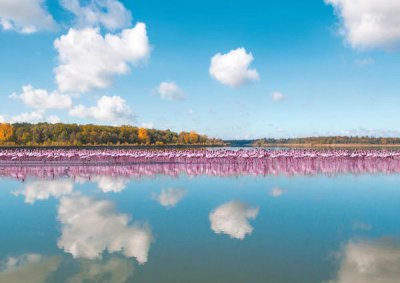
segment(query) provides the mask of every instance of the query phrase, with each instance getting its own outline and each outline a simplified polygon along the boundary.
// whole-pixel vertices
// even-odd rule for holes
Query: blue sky
[[[191,130],[220,138],[288,137],[318,135],[359,135],[400,136],[400,94],[400,58],[398,50],[400,39],[400,4],[396,1],[361,0],[253,1],[187,1],[47,0],[16,0],[11,3],[0,3],[0,119],[7,122],[30,121],[89,123],[115,125],[126,124],[178,131]]]

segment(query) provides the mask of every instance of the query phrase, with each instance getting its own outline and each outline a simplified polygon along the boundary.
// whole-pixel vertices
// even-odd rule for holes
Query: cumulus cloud
[[[141,122],[141,127],[144,128],[148,129],[152,129],[154,126],[152,122],[143,122],[142,124]]]
[[[280,188],[274,187],[274,189],[273,187],[269,193],[269,195],[273,196],[274,197],[278,197],[287,192],[286,190]]]
[[[17,115],[10,118],[11,123],[20,123],[24,122],[33,123],[45,122],[52,123],[57,123],[61,120],[56,116],[52,114],[49,118],[45,117],[45,112],[42,108],[40,110],[28,113],[28,112]]]
[[[102,176],[96,176],[92,178],[92,182],[93,181],[98,183],[98,187],[105,193],[110,192],[120,192],[125,189],[130,180],[129,178],[123,177]]]
[[[130,12],[125,9],[124,5],[120,2],[116,0],[93,0],[89,2],[86,6],[82,6],[78,0],[61,0],[60,2],[64,9],[68,10],[76,16],[77,25],[81,27],[92,26],[97,26],[102,25],[108,29],[113,30],[129,26],[131,23],[132,17]]]
[[[383,1],[375,0],[325,0],[325,3],[333,6],[341,22],[341,34],[345,37],[347,42],[354,48],[364,49],[375,48],[392,49],[398,47],[400,38],[400,20],[399,16],[400,10],[400,1],[396,0],[387,0]]]
[[[56,91],[49,93],[45,90],[41,89],[34,89],[31,85],[27,85],[22,87],[23,92],[18,96],[15,92],[9,97],[13,98],[20,99],[29,107],[43,109],[62,109],[71,107],[72,103],[71,97],[69,95],[61,94]]]
[[[40,30],[54,30],[58,27],[52,16],[48,13],[46,8],[44,4],[45,0],[4,0],[0,2],[0,25],[3,30],[14,30],[18,32],[27,34],[36,32]]]
[[[275,92],[271,94],[271,98],[275,101],[281,101],[285,99],[285,97],[282,93],[278,92]]]
[[[170,188],[167,190],[162,189],[161,193],[159,194],[153,194],[153,199],[157,200],[162,206],[168,207],[172,207],[176,206],[181,199],[187,194],[187,190],[183,189],[175,188]]]
[[[209,217],[211,224],[211,228],[216,234],[224,233],[228,235],[232,238],[240,239],[244,239],[247,234],[252,235],[253,227],[249,224],[248,219],[255,219],[258,214],[259,210],[258,208],[248,206],[248,205],[240,201],[235,200],[224,204],[220,206],[210,213]]]
[[[58,241],[58,247],[71,254],[75,258],[83,258],[90,259],[101,258],[102,253],[106,250],[110,253],[119,252],[128,257],[135,257],[141,265],[147,262],[150,245],[153,240],[150,228],[146,225],[141,225],[136,222],[129,226],[130,218],[124,214],[117,214],[114,210],[114,204],[109,201],[97,201],[90,197],[76,196],[78,197],[65,197],[61,198],[58,210],[58,219],[62,224],[61,236]]]
[[[130,107],[126,104],[126,100],[125,100],[118,96],[109,97],[107,96],[103,96],[97,101],[97,105],[92,107],[87,108],[82,105],[78,105],[71,109],[69,112],[70,115],[75,117],[92,119],[100,121],[129,121],[134,120],[134,116],[131,111]]]
[[[30,253],[32,254],[25,254],[18,256],[11,256],[7,257],[5,261],[2,265],[4,266],[0,273],[0,282],[14,283],[25,282],[45,282],[48,275],[57,270],[61,262],[60,257],[45,257],[39,254]]]
[[[53,124],[60,123],[60,121],[61,121],[59,117],[55,115],[51,115],[46,119],[46,123],[47,121],[48,123]]]
[[[350,241],[345,247],[341,257],[340,267],[337,273],[337,278],[327,282],[355,282],[353,283],[361,282],[365,283],[374,282],[386,283],[391,282],[400,282],[400,248],[399,241],[391,238],[384,238],[377,241],[362,241],[358,242]]]
[[[127,74],[130,70],[130,65],[136,66],[143,61],[149,56],[151,49],[148,40],[145,23],[137,23],[135,27],[130,29],[124,29],[120,34],[107,34],[103,37],[100,33],[100,28],[87,28],[79,30],[71,28],[68,33],[55,40],[54,45],[58,52],[59,66],[55,68],[56,79],[60,91],[65,92],[69,91],[86,92],[98,88],[105,88],[111,86],[115,75]]]
[[[12,192],[15,196],[22,195],[25,197],[25,202],[33,204],[37,200],[47,200],[51,196],[55,198],[59,198],[63,195],[66,195],[72,193],[74,186],[73,180],[59,179],[55,180],[42,180],[26,183],[25,188],[21,191],[16,191]]]
[[[6,120],[5,116],[4,115],[0,115],[0,123],[4,123]]]
[[[181,90],[175,82],[163,82],[158,86],[157,90],[159,94],[160,94],[162,99],[173,100],[177,100],[184,99],[187,97],[186,96],[182,89]]]
[[[246,50],[243,48],[239,48],[231,51],[229,53],[225,54],[218,53],[212,57],[211,64],[209,68],[209,72],[211,77],[224,84],[234,88],[237,88],[249,83],[259,80],[259,75],[256,69],[249,69],[249,66],[254,59],[253,55],[250,53],[246,53]]]

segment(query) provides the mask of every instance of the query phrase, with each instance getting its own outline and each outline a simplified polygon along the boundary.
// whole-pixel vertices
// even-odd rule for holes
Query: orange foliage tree
[[[190,142],[193,143],[197,143],[199,140],[199,136],[196,132],[192,131],[189,135],[190,135]]]
[[[12,135],[13,133],[13,126],[11,124],[7,123],[1,123],[0,126],[0,143],[7,141]]]
[[[151,143],[150,142],[150,139],[148,134],[147,129],[144,128],[140,128],[138,131],[138,136],[141,141],[147,144]]]

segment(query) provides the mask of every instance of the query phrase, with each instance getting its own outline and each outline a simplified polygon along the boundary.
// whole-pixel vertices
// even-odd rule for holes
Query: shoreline
[[[251,145],[251,147],[307,147],[311,148],[315,147],[320,148],[327,148],[331,147],[338,148],[336,147],[349,148],[358,148],[379,147],[383,147],[392,148],[390,147],[396,148],[400,148],[400,144],[265,144],[261,146],[255,146]]]
[[[26,145],[18,146],[0,146],[0,150],[19,149],[156,149],[191,148],[196,148],[219,147],[229,147],[225,144],[220,145],[216,144],[209,144],[211,145],[204,144],[182,145],[176,145],[170,144],[172,145],[91,145],[73,146],[75,145],[67,146],[63,145],[37,146],[24,146]]]

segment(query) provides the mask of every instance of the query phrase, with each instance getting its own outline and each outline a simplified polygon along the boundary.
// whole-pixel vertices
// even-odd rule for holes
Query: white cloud
[[[96,176],[92,178],[93,181],[98,183],[98,187],[105,193],[110,192],[120,192],[125,189],[130,180],[130,179],[125,177],[119,176],[120,177],[112,176]]]
[[[24,122],[31,123],[37,123],[41,122],[56,123],[60,121],[60,120],[57,116],[53,115],[47,118],[44,116],[45,112],[42,108],[40,110],[28,113],[22,113],[22,114],[11,117],[10,122],[13,123],[20,123]]]
[[[278,92],[275,92],[271,94],[271,98],[275,101],[281,101],[285,99],[286,98],[282,93]]]
[[[6,19],[2,18],[0,21],[0,24],[3,30],[11,30],[13,28],[12,24],[8,21]]]
[[[120,74],[127,74],[130,70],[130,64],[136,66],[142,61],[146,60],[150,54],[151,48],[149,44],[146,29],[145,23],[138,23],[134,28],[122,30],[121,34],[107,34],[103,37],[100,33],[100,28],[87,28],[80,30],[70,29],[68,33],[55,40],[54,45],[58,52],[60,65],[55,68],[56,79],[60,91],[65,92],[69,91],[86,92],[98,88],[105,88],[111,86],[115,75]]]
[[[337,278],[328,282],[348,282],[361,283],[378,282],[383,283],[396,282],[400,282],[400,247],[395,239],[387,238],[375,242],[371,241],[349,242],[345,247],[342,256],[339,269],[337,274]]]
[[[44,5],[45,0],[2,0],[0,3],[0,24],[3,30],[14,30],[21,33],[32,33],[36,32],[40,30],[55,30],[57,27],[57,25],[53,18],[47,11]]]
[[[81,6],[79,0],[61,0],[60,2],[63,7],[75,15],[78,26],[82,27],[91,26],[97,26],[102,25],[108,29],[113,30],[129,26],[131,23],[132,17],[130,12],[125,9],[124,5],[120,2],[116,0],[93,0],[89,2],[86,6]]]
[[[147,129],[152,129],[154,126],[152,122],[143,122],[142,124],[141,122],[141,127]]]
[[[232,87],[237,88],[249,83],[259,80],[259,75],[255,69],[248,69],[250,64],[255,59],[251,53],[247,54],[245,48],[240,48],[230,51],[229,53],[225,54],[218,53],[212,57],[209,72],[212,77],[222,83]]]
[[[58,219],[62,224],[61,238],[58,241],[58,247],[71,254],[75,258],[83,258],[90,259],[101,258],[103,251],[107,250],[109,253],[120,252],[128,257],[135,257],[141,265],[147,262],[150,245],[153,240],[150,228],[145,225],[141,225],[137,222],[130,225],[130,218],[124,214],[117,214],[114,210],[114,204],[109,201],[97,201],[92,198],[79,196],[80,197],[65,197],[61,198],[58,210]]]
[[[375,60],[372,58],[367,58],[363,59],[359,59],[355,60],[355,63],[359,66],[364,66],[371,65],[375,63]]]
[[[97,106],[87,108],[82,105],[77,105],[69,111],[69,115],[81,118],[87,118],[96,120],[101,121],[130,121],[134,119],[134,115],[133,115],[129,106],[127,105],[125,100],[118,96],[109,97],[107,96],[102,96],[97,102]]]
[[[60,121],[61,121],[59,117],[55,115],[50,115],[46,120],[46,122],[50,123],[48,124],[53,124],[60,123]]]
[[[210,213],[209,217],[211,224],[211,228],[216,234],[223,233],[228,235],[232,238],[240,239],[244,239],[247,234],[252,235],[253,227],[249,224],[248,219],[255,219],[258,214],[259,210],[258,208],[251,207],[240,201],[231,201],[220,206]]]
[[[0,123],[4,123],[6,120],[5,116],[4,115],[0,115]]]
[[[72,103],[71,97],[69,95],[61,94],[56,91],[49,93],[45,90],[41,89],[34,89],[31,85],[27,85],[22,87],[23,91],[20,95],[13,93],[10,97],[12,98],[21,99],[24,103],[26,105],[33,108],[46,109],[62,109],[71,107]]]
[[[162,206],[168,207],[172,207],[176,206],[179,201],[187,194],[187,190],[183,189],[175,188],[170,188],[167,190],[162,189],[161,193],[157,195],[158,194],[153,194],[153,199],[157,200]]]
[[[325,0],[325,3],[332,5],[341,21],[341,34],[344,35],[348,43],[354,48],[364,49],[373,48],[393,49],[398,46],[400,39],[400,17],[398,16],[400,12],[400,1],[396,0],[386,0],[382,1],[378,0]]]
[[[274,187],[276,188],[272,188],[272,189],[269,193],[270,195],[274,197],[278,197],[287,192],[286,190],[280,188]]]
[[[27,183],[22,191],[16,191],[12,192],[15,196],[22,195],[25,197],[25,202],[33,204],[37,200],[47,200],[51,196],[58,198],[62,196],[62,195],[71,194],[74,188],[74,184],[73,180],[56,179],[58,180],[43,180],[35,181]]]
[[[160,94],[162,99],[173,100],[177,100],[184,99],[187,97],[186,96],[182,89],[181,90],[175,82],[163,82],[158,86],[157,90],[159,94]]]
[[[36,123],[40,122],[44,120],[44,115],[45,111],[43,110],[40,110],[36,111],[28,113],[24,113],[12,117],[11,120],[12,123],[21,122]]]

